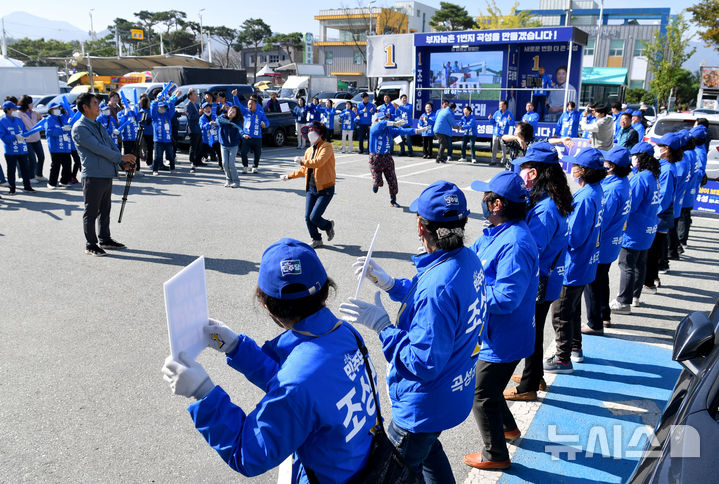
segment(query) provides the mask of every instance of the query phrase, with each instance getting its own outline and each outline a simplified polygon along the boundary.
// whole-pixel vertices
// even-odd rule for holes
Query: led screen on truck
[[[504,51],[475,51],[473,52],[435,52],[430,54],[431,87],[443,89],[431,90],[431,99],[438,99],[449,96],[457,100],[496,101],[500,99],[500,90],[491,90],[487,88],[500,88],[501,84],[504,61]]]

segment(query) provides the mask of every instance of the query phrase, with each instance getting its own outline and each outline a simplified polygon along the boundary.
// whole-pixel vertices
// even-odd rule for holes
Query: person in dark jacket
[[[221,147],[223,166],[226,177],[225,187],[238,188],[240,183],[235,163],[235,159],[242,141],[243,129],[243,117],[239,110],[236,106],[231,106],[226,113],[221,115],[216,119],[219,126],[219,143]]]
[[[267,112],[281,112],[280,104],[277,98],[277,95],[274,91],[271,95],[269,100],[265,103],[264,110]]]
[[[624,147],[630,150],[634,146],[640,141],[638,133],[631,125],[631,114],[627,113],[622,113],[619,118],[619,124],[620,128],[616,133],[614,141],[617,145]]]
[[[190,138],[189,158],[191,165],[191,171],[193,174],[198,166],[203,166],[201,149],[202,145],[202,132],[199,123],[200,115],[197,103],[198,95],[194,89],[190,89],[187,94],[188,102],[185,108],[185,114],[187,118],[187,128]]]

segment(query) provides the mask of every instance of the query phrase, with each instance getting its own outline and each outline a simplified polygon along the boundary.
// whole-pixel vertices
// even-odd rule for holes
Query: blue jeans
[[[430,484],[438,483],[451,484],[455,483],[450,464],[441,444],[438,439],[441,432],[423,433],[413,433],[397,426],[393,419],[387,427],[387,436],[407,462],[411,466],[423,477],[425,483]]]
[[[28,150],[28,155],[31,165],[32,173],[36,176],[43,176],[43,171],[45,155],[41,140],[34,142],[27,142]]]
[[[224,168],[227,183],[235,183],[239,185],[240,181],[238,175],[236,167],[235,160],[239,147],[239,145],[235,146],[222,146],[221,150],[222,154],[223,170]]]
[[[471,151],[469,159],[475,159],[475,144],[476,136],[464,135],[463,138],[461,152],[461,156],[466,159],[466,149],[469,144]]]
[[[402,141],[400,144],[401,151],[400,155],[403,156],[405,155],[405,144],[407,147],[407,149],[410,155],[410,157],[413,153],[413,148],[412,139],[411,135],[404,135],[406,136],[402,136]]]
[[[175,154],[172,142],[157,142],[157,140],[154,144],[154,158],[153,171],[159,171],[159,169],[163,164],[163,152],[170,163],[170,169],[173,170],[175,169]]]
[[[318,191],[314,187],[310,187],[306,193],[306,205],[305,218],[308,230],[312,240],[321,240],[321,236],[318,230],[327,231],[332,227],[332,222],[322,217],[333,196],[336,188],[333,186],[328,188]]]
[[[241,151],[242,163],[245,168],[248,167],[248,153],[251,148],[254,155],[253,165],[256,169],[259,165],[260,157],[261,156],[262,140],[261,138],[243,138],[242,143]]]
[[[360,124],[357,126],[358,134],[359,152],[360,154],[364,152],[363,144],[366,138],[368,143],[367,151],[369,151],[369,133],[370,125],[364,125]]]

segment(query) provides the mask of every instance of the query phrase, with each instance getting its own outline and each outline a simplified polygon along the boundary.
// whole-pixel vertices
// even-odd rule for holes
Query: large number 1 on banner
[[[532,58],[533,60],[533,64],[532,71],[538,71],[539,69],[539,60],[540,56],[537,55]]]
[[[394,44],[390,44],[385,46],[384,50],[386,55],[386,61],[384,67],[387,68],[396,68],[397,66],[395,59],[395,48]]]

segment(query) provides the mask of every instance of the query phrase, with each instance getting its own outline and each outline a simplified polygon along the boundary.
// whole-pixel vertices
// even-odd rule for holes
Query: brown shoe
[[[547,387],[544,379],[543,377],[540,381],[538,390],[541,391],[546,391]],[[519,374],[516,374],[512,375],[511,380],[519,384],[521,381],[522,376]]]
[[[587,324],[583,324],[581,328],[581,332],[582,334],[591,335],[603,335],[604,333],[602,328],[602,330],[598,330],[591,327]]]
[[[504,432],[505,440],[512,442],[520,438],[521,436],[521,432],[518,428],[511,431],[506,431]]]
[[[474,468],[488,470],[494,469],[499,470],[509,469],[511,463],[510,459],[503,461],[494,461],[484,460],[481,452],[476,453],[468,454],[464,456],[464,463],[469,466]]]
[[[603,325],[606,329],[607,328],[611,327],[611,321],[603,321]]]
[[[518,387],[513,387],[506,389],[503,393],[505,400],[516,401],[535,401],[537,398],[537,393],[534,391],[530,391],[522,393],[518,393],[517,390]]]

